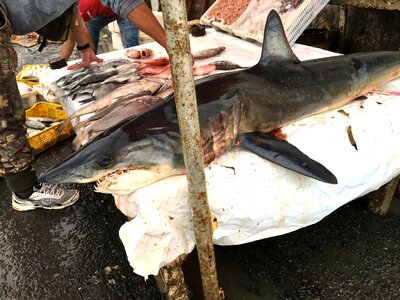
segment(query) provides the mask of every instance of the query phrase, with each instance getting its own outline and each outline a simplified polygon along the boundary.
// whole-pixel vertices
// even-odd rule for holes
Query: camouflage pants
[[[24,169],[29,166],[33,159],[33,154],[27,142],[25,128],[23,127],[25,118],[24,111],[17,85],[15,75],[15,70],[17,66],[17,55],[10,41],[11,31],[11,25],[0,8],[0,19],[1,23],[0,32],[0,174],[16,173]]]

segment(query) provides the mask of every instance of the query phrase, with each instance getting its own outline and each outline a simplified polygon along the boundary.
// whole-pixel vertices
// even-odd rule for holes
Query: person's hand
[[[90,48],[88,48],[81,51],[82,61],[80,62],[67,67],[68,70],[74,70],[82,68],[87,67],[93,62],[95,62],[99,63],[103,61],[103,59],[97,57],[93,50]]]

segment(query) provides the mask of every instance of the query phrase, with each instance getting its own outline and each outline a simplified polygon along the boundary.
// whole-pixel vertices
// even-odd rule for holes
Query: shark
[[[256,65],[247,68],[211,75],[195,81],[195,87],[200,129],[203,159],[206,166],[223,153],[234,147],[241,147],[279,165],[314,179],[330,184],[337,184],[337,177],[320,163],[314,160],[283,138],[273,134],[278,128],[310,116],[338,108],[376,88],[380,85],[400,76],[400,51],[383,51],[359,53],[302,61],[297,58],[288,43],[282,23],[278,13],[272,10],[267,17],[260,60]],[[185,169],[174,97],[172,92],[165,100],[146,111],[114,126],[103,133],[69,157],[40,176],[39,181],[54,183],[84,183],[97,181],[99,191],[113,190],[112,186],[122,188],[127,193],[171,176],[185,174]]]

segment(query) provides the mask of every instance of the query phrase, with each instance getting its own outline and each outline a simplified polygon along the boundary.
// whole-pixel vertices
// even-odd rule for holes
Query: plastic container
[[[315,18],[319,13],[329,2],[329,0],[306,0],[295,10],[289,15],[287,21],[284,23],[286,24],[285,28],[288,39],[290,45],[293,45],[301,34],[302,34],[307,27]]]
[[[24,109],[28,109],[32,107],[37,101],[38,91],[34,90],[34,86],[32,87],[29,85],[23,82],[17,82],[19,92],[20,92],[22,104],[23,104]]]
[[[37,102],[37,93],[36,91],[32,91],[27,93],[21,94],[21,99],[24,109],[29,109],[34,106]]]
[[[235,35],[245,39],[251,39],[261,43],[263,42],[264,34],[264,29],[267,17],[271,9],[276,10],[279,14],[283,23],[289,44],[292,46],[307,27],[329,1],[330,0],[275,0],[271,1],[259,0],[252,0],[248,8],[237,21],[232,29],[232,33]]]
[[[68,137],[74,132],[70,122],[63,130],[59,135],[56,130],[60,124],[57,124],[45,129],[38,133],[32,136],[28,137],[28,142],[30,146],[36,154],[41,152]],[[38,102],[31,108],[26,110],[25,113],[26,118],[31,117],[47,117],[59,120],[63,120],[67,118],[67,114],[63,110],[61,105],[52,103],[42,102]]]
[[[282,1],[278,0],[267,1],[259,0],[251,0],[248,8],[237,21],[232,29],[233,34],[244,39],[254,40],[261,43],[263,42],[264,31],[266,20],[271,9],[275,9],[279,14],[280,9],[282,5]],[[280,14],[281,19],[284,25],[284,19],[282,18],[282,14]]]
[[[246,12],[249,7],[251,1],[247,0],[240,0],[240,3],[236,0],[217,0],[210,7],[203,15],[200,20],[202,24],[209,25],[226,32],[231,33],[236,24],[237,20],[239,20],[241,15]],[[225,13],[223,6],[231,8]],[[216,13],[221,9],[222,14]],[[234,11],[231,9],[234,8]]]
[[[17,81],[26,83],[27,84],[31,86],[33,86],[39,83],[39,73],[50,66],[47,64],[27,64],[22,67],[21,71],[17,74],[16,79]]]
[[[218,29],[247,40],[253,40],[262,43],[263,41],[265,24],[268,14],[271,9],[275,9],[279,14],[285,29],[286,35],[290,45],[293,45],[300,35],[329,1],[330,0],[251,0],[241,15],[237,17],[235,21],[231,23],[226,22],[223,18],[216,17],[215,9],[236,2],[233,0],[218,0],[201,16],[201,23],[212,26]]]

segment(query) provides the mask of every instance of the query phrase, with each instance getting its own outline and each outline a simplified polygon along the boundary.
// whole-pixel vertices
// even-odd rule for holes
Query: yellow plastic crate
[[[17,81],[26,83],[27,84],[31,86],[31,87],[39,83],[39,80],[38,75],[40,74],[33,74],[32,72],[33,77],[28,79],[26,79],[22,78],[23,75],[26,70],[26,69],[30,68],[41,67],[47,67],[50,65],[46,64],[27,64],[22,67],[21,71],[17,74],[16,79]],[[34,76],[35,75],[37,76]]]
[[[59,135],[56,129],[57,129],[60,124],[57,124],[45,129],[38,133],[32,136],[28,137],[28,142],[30,146],[36,154],[41,152],[46,149],[52,146],[58,142],[72,135],[73,128],[70,122],[63,130]],[[26,110],[25,113],[26,118],[31,117],[47,117],[59,120],[63,120],[67,118],[67,114],[63,111],[62,106],[58,104],[43,102],[38,102],[31,108]]]

